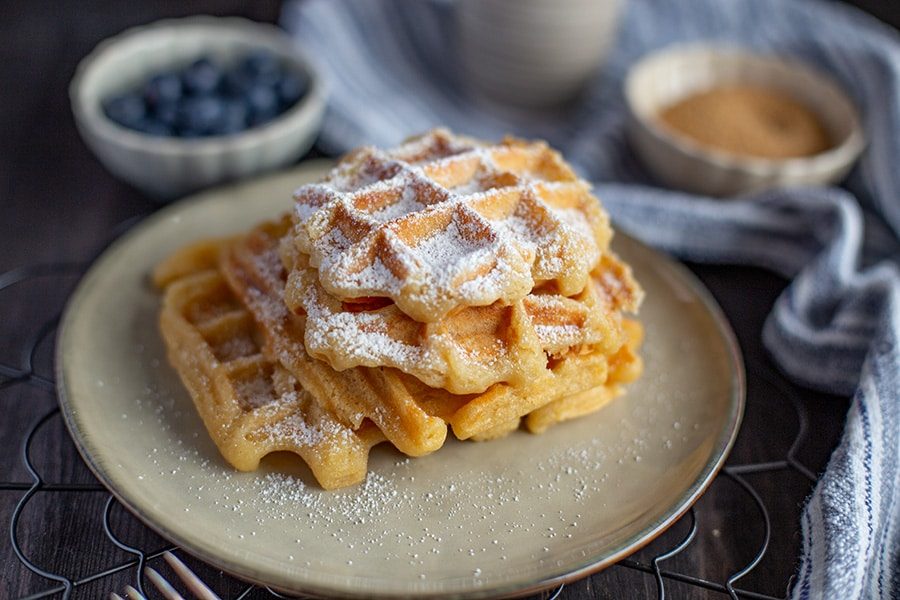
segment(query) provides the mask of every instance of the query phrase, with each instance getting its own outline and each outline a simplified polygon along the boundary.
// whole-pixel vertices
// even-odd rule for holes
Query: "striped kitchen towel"
[[[564,115],[542,118],[477,103],[463,93],[453,49],[453,1],[370,0],[300,0],[286,4],[282,23],[322,66],[331,96],[320,142],[329,150],[342,151],[361,144],[393,145],[408,135],[442,124],[457,131],[494,139],[505,133],[546,138],[592,179],[619,226],[655,246],[692,261],[754,265],[771,269],[793,280],[773,308],[762,333],[765,345],[784,371],[798,383],[821,391],[854,396],[842,437],[802,514],[802,555],[792,594],[796,598],[900,598],[900,269],[900,39],[894,30],[841,3],[805,0],[629,0],[614,51],[579,105]],[[620,85],[629,66],[642,55],[663,45],[692,40],[716,41],[798,57],[835,76],[852,95],[863,113],[869,146],[844,188],[810,188],[770,192],[726,202],[658,189],[631,156],[624,139],[625,108]]]

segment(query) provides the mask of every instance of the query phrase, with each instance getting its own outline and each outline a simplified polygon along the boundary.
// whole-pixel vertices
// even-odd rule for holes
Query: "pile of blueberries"
[[[209,57],[200,58],[181,70],[154,75],[140,88],[112,98],[102,104],[105,114],[113,121],[127,128],[152,135],[191,138],[234,134],[270,121],[297,103],[308,92],[309,77],[286,69],[281,60],[269,51],[252,51],[227,69]]]

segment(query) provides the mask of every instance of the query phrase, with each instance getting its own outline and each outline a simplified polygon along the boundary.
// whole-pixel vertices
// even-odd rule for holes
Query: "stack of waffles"
[[[386,440],[407,456],[423,456],[442,447],[450,430],[460,440],[491,440],[522,428],[537,434],[554,424],[599,410],[642,372],[637,351],[643,332],[638,322],[623,315],[637,311],[642,294],[628,267],[610,251],[610,220],[584,181],[545,143],[507,139],[493,145],[436,129],[387,152],[366,147],[346,155],[323,181],[298,188],[292,213],[233,238],[202,241],[181,250],[156,267],[155,281],[165,292],[160,324],[170,357],[219,451],[238,470],[253,470],[268,452],[287,450],[302,456],[324,489],[354,484],[365,478],[369,448]]]

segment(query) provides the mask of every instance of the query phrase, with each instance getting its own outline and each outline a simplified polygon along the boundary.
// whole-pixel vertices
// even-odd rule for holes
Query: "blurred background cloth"
[[[458,58],[454,1],[374,0],[302,0],[286,4],[281,24],[321,62],[331,96],[320,144],[337,153],[359,145],[393,146],[407,136],[438,125],[492,140],[507,134],[547,139],[596,184],[598,193],[620,227],[652,245],[693,261],[762,266],[793,280],[773,307],[762,336],[776,363],[795,381],[811,388],[854,397],[843,436],[802,515],[803,550],[792,592],[794,598],[894,598],[900,595],[900,279],[898,272],[900,220],[900,36],[878,21],[840,3],[805,0],[627,0],[614,49],[578,101],[559,111],[532,112],[480,101],[468,93]],[[721,201],[659,189],[635,159],[625,140],[626,109],[621,86],[629,66],[647,52],[674,43],[690,41],[718,42],[802,59],[835,77],[855,101],[862,114],[869,146],[844,188],[810,188],[768,192],[735,200]]]

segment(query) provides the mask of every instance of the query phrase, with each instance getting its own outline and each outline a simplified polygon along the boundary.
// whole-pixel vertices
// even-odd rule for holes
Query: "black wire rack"
[[[0,362],[0,400],[10,400],[23,385],[54,397],[53,406],[34,420],[22,433],[18,458],[30,479],[19,481],[0,481],[0,492],[22,492],[8,523],[9,541],[16,557],[27,570],[45,580],[45,584],[24,598],[32,599],[52,597],[70,598],[76,591],[116,575],[130,573],[131,584],[149,599],[152,586],[145,586],[144,568],[151,565],[160,568],[162,554],[179,548],[164,543],[154,548],[141,548],[126,542],[113,524],[112,514],[118,502],[99,482],[81,483],[46,480],[34,462],[33,445],[36,435],[53,421],[60,419],[60,411],[55,401],[56,387],[52,377],[38,373],[35,367],[38,349],[53,337],[60,318],[60,313],[49,315],[21,347],[13,351],[19,355],[18,365]],[[767,553],[772,532],[772,524],[765,500],[746,476],[787,471],[807,481],[810,489],[816,480],[814,473],[798,459],[798,453],[807,438],[809,421],[805,406],[795,390],[771,366],[755,360],[748,363],[749,376],[754,380],[763,381],[794,409],[798,426],[790,446],[781,460],[743,464],[727,464],[711,485],[715,486],[724,480],[731,480],[755,505],[756,515],[740,515],[744,519],[752,518],[762,525],[763,535],[750,560],[721,580],[715,581],[690,573],[664,568],[665,563],[677,556],[689,553],[705,515],[701,508],[693,507],[678,522],[686,524],[687,532],[664,548],[656,549],[662,541],[673,537],[667,533],[651,545],[656,553],[648,558],[626,558],[610,568],[630,570],[654,578],[657,598],[666,599],[668,583],[676,582],[705,590],[712,596],[770,600],[778,597],[740,587],[740,581],[759,565]],[[19,531],[27,508],[39,494],[48,498],[48,503],[65,494],[94,494],[107,496],[101,517],[103,532],[110,542],[130,557],[113,564],[104,565],[93,572],[75,578],[64,575],[52,565],[38,565],[25,549]],[[30,281],[51,278],[72,285],[109,243],[147,215],[139,215],[121,223],[113,229],[108,242],[86,261],[40,264],[14,269],[0,274],[0,308],[14,286]],[[235,583],[230,587],[241,590],[233,596],[236,600],[285,597],[270,589],[253,585]],[[544,594],[545,599],[556,600],[564,596],[565,585]],[[122,519],[131,519],[130,528],[144,528],[143,524],[124,510],[119,510]],[[785,581],[786,596],[791,582]],[[194,561],[182,552],[182,559]],[[684,529],[685,524],[671,530]],[[56,543],[53,539],[43,543]]]

